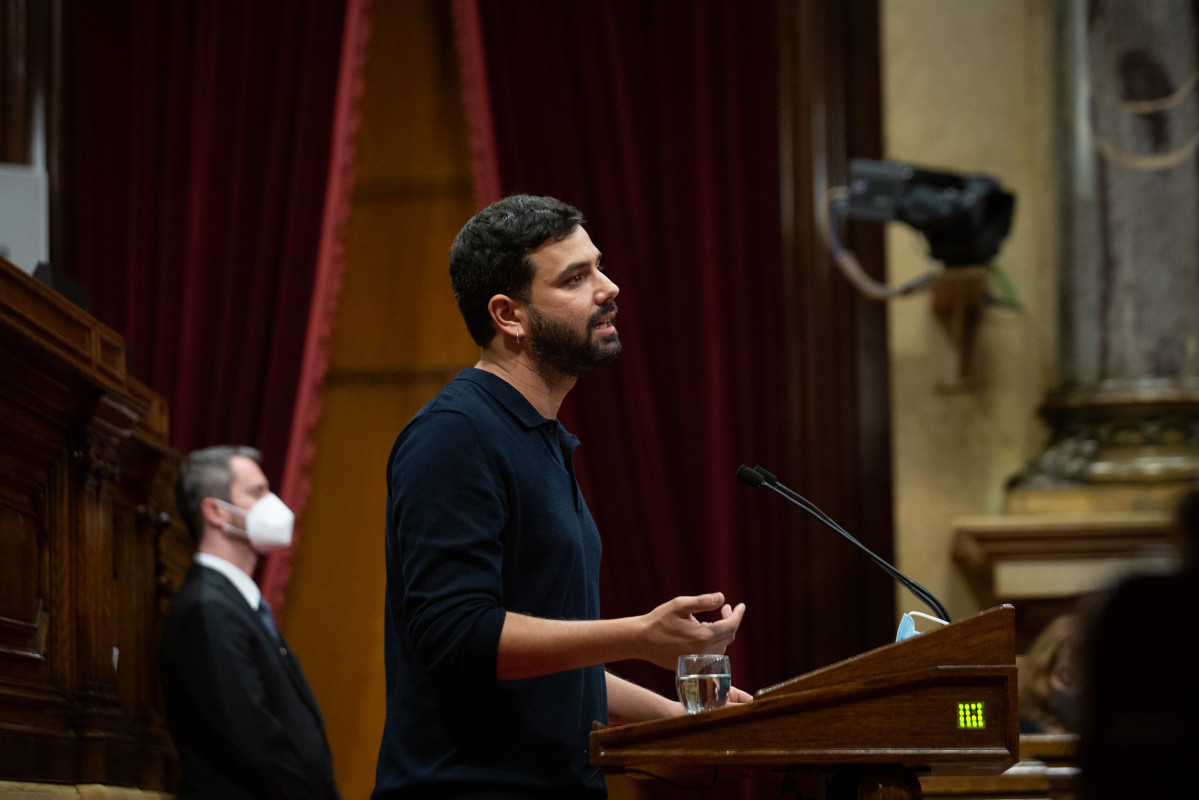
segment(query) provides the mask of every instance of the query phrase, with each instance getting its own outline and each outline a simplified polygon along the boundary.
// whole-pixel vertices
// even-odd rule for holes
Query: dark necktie
[[[262,597],[258,607],[258,614],[261,620],[277,644],[281,642],[281,637],[269,603]]]

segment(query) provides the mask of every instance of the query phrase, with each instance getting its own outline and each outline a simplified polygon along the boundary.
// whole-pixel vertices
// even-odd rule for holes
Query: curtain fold
[[[781,505],[733,480],[739,463],[779,465],[784,459],[784,432],[776,40],[775,4],[737,4],[714,0],[618,0],[572,3],[520,0],[498,4],[456,0],[458,42],[469,112],[490,118],[472,122],[480,203],[511,193],[550,194],[578,206],[620,292],[618,324],[625,347],[619,360],[581,379],[563,406],[562,419],[583,442],[576,452],[577,470],[605,543],[601,588],[605,617],[641,614],[676,595],[722,590],[732,603],[746,601],[749,612],[731,652],[736,684],[753,689],[793,676],[793,667],[782,662],[776,639],[788,624]],[[673,696],[673,675],[644,663],[630,662],[615,670]]]
[[[95,315],[124,336],[131,372],[168,399],[172,444],[184,451],[219,443],[251,444],[262,451],[264,469],[285,501],[299,512],[306,495],[307,452],[290,453],[310,440],[302,433],[315,417],[324,363],[321,353],[340,278],[339,227],[344,211],[344,171],[353,163],[343,138],[352,133],[353,104],[341,104],[347,12],[359,27],[365,14],[360,0],[187,1],[129,0],[117,3],[70,3],[65,9],[65,81],[71,138],[67,145],[67,269],[91,289]],[[281,583],[276,578],[269,601],[281,606]]]
[[[482,208],[503,196],[499,181],[496,147],[486,64],[484,58],[482,23],[476,0],[452,0],[452,18],[459,61],[472,162],[471,166],[476,206]]]
[[[304,508],[311,488],[310,474],[315,452],[316,429],[322,408],[324,381],[330,361],[333,333],[345,262],[345,230],[350,210],[354,180],[356,134],[359,127],[367,44],[369,37],[369,0],[346,0],[345,24],[333,121],[328,176],[326,185],[316,272],[295,406],[282,475],[280,495],[288,499],[297,514]],[[259,582],[263,593],[278,613],[283,609],[295,546],[271,554],[265,561]]]

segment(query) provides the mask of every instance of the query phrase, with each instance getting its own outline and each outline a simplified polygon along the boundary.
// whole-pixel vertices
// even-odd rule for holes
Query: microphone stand
[[[950,617],[945,607],[933,594],[876,554],[851,535],[810,501],[781,483],[771,472],[759,466],[752,468],[741,464],[736,473],[736,478],[746,484],[758,488],[767,488],[810,514],[841,535],[865,553],[888,574],[934,611],[942,621],[951,622]]]

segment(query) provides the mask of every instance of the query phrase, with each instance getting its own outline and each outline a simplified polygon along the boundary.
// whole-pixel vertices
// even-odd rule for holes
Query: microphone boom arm
[[[894,579],[932,609],[945,622],[951,622],[947,609],[930,591],[904,574],[884,559],[873,552],[845,530],[810,501],[784,485],[770,472],[761,467],[750,468],[741,464],[736,473],[737,479],[748,485],[758,488],[767,488],[816,518],[845,538],[861,550]]]

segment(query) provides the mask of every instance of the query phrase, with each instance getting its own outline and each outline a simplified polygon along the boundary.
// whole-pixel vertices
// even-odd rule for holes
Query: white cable
[[[846,187],[833,187],[829,189],[826,203],[818,209],[818,225],[827,248],[843,273],[861,293],[874,300],[885,300],[898,296],[908,295],[926,288],[938,271],[933,270],[896,287],[877,281],[865,272],[852,252],[842,247],[830,218],[830,213],[836,205],[848,205],[848,191]]]

